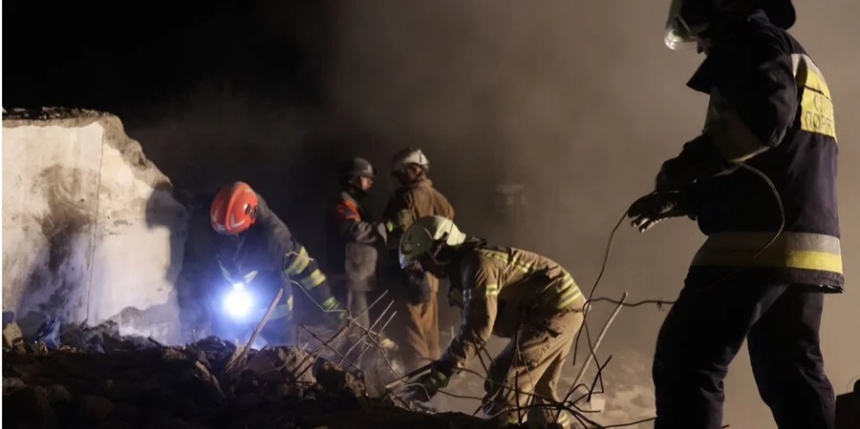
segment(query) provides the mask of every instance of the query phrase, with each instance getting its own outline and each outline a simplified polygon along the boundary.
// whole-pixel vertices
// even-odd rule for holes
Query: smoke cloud
[[[501,2],[440,0],[431,2],[345,1],[332,8],[334,54],[327,64],[325,86],[331,127],[372,136],[373,144],[352,148],[383,164],[397,148],[411,144],[424,149],[432,161],[431,176],[456,207],[462,229],[503,244],[515,244],[550,256],[568,267],[583,288],[589,290],[598,273],[609,232],[631,201],[650,190],[661,161],[678,153],[683,143],[697,135],[703,124],[707,98],[686,88],[685,83],[703,58],[692,52],[670,52],[661,41],[668,4],[610,1]],[[846,19],[857,6],[845,0],[819,4],[798,4],[798,24],[792,31],[816,59],[834,89],[841,149],[840,170],[843,249],[850,292],[828,298],[822,336],[828,373],[840,394],[853,376],[860,374],[860,342],[844,328],[857,325],[860,299],[851,287],[852,269],[859,261],[857,205],[850,197],[858,176],[860,126],[854,120],[860,111],[856,73],[860,64],[860,30]],[[681,287],[689,260],[703,239],[693,222],[673,219],[640,236],[624,224],[617,235],[608,270],[596,295],[617,296],[628,290],[632,300],[654,298],[673,299]],[[775,428],[767,408],[758,399],[745,350],[735,361],[727,381],[726,422],[748,427]],[[650,306],[623,310],[607,338],[603,354],[634,348],[651,354],[664,313]],[[517,237],[486,202],[492,199],[494,185],[507,182],[524,183],[529,203]],[[594,313],[596,321],[606,316],[611,309],[605,307]]]

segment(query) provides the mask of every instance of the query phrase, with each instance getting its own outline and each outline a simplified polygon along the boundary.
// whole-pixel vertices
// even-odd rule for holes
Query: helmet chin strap
[[[450,263],[450,261],[446,261],[444,262],[439,259],[439,253],[443,251],[447,246],[447,240],[450,233],[444,233],[440,239],[434,241],[427,256],[436,266],[442,267]]]

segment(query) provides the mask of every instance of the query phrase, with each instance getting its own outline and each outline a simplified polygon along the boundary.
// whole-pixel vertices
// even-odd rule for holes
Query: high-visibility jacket
[[[318,304],[326,311],[340,308],[340,302],[333,296],[325,275],[319,268],[317,262],[309,256],[306,250],[292,235],[287,227],[268,207],[263,198],[258,195],[259,205],[256,222],[251,228],[236,237],[221,236],[218,243],[219,260],[226,277],[236,281],[243,281],[256,272],[272,271],[282,273],[285,281],[293,280]],[[291,305],[291,288],[285,288],[287,304]]]
[[[715,267],[723,269],[752,269],[773,281],[817,285],[831,291],[841,291],[844,287],[836,190],[837,140],[831,91],[818,67],[799,43],[785,31],[771,24],[760,10],[750,18],[728,23],[727,28],[717,27],[712,50],[688,84],[690,88],[711,95],[703,134],[687,144],[679,157],[694,164],[714,153],[723,160],[723,169],[712,178],[696,182],[691,188],[692,210],[701,231],[709,237],[693,259],[690,276],[705,275]],[[741,162],[764,173],[778,191],[785,214],[785,227],[773,244],[761,251],[775,236],[781,225],[779,204],[769,184],[755,171],[738,167]]]
[[[461,254],[447,269],[452,288],[463,291],[463,321],[458,334],[449,347],[443,359],[458,368],[464,367],[486,344],[492,334],[502,337],[511,337],[522,324],[551,319],[561,313],[580,310],[584,302],[583,294],[570,274],[557,263],[546,257],[520,249],[467,242],[461,250]]]

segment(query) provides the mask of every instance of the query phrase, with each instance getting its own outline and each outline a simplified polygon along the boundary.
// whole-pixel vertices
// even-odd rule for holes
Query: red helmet
[[[250,228],[255,222],[259,203],[257,195],[245,182],[237,182],[222,187],[216,195],[212,203],[210,211],[210,221],[214,230],[221,234],[236,235]]]

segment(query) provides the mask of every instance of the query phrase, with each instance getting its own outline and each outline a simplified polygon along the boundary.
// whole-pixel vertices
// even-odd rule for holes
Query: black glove
[[[432,365],[429,373],[423,375],[416,380],[409,386],[407,394],[409,399],[424,402],[428,402],[442,389],[448,385],[453,372],[453,365],[446,361],[442,360],[437,360]]]
[[[413,305],[417,305],[429,303],[432,298],[432,290],[426,274],[420,270],[412,268],[402,269],[402,274],[405,291],[405,295],[409,303]]]
[[[628,209],[627,216],[632,219],[631,225],[638,228],[640,232],[644,232],[663,220],[674,217],[689,215],[680,202],[680,193],[676,192],[669,194],[668,198],[664,197],[657,193],[652,193],[644,196],[636,200]]]

